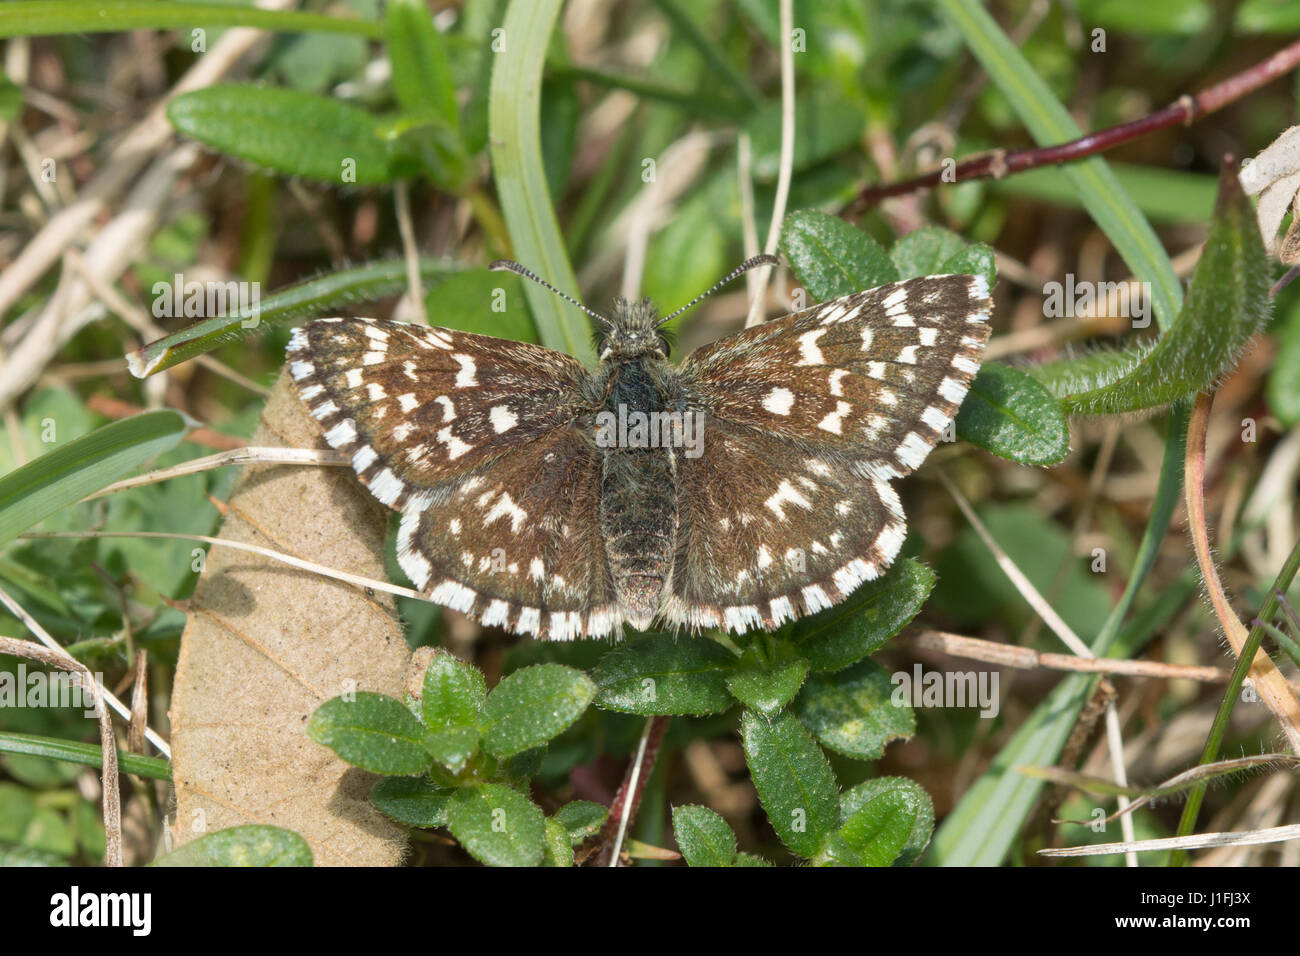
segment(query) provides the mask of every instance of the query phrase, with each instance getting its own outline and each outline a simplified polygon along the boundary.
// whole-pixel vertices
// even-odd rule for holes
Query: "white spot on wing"
[[[772,414],[784,416],[789,415],[794,402],[794,393],[786,388],[776,387],[771,390],[762,402],[763,407]]]
[[[513,428],[518,422],[518,417],[505,405],[492,406],[489,413],[492,426],[496,433],[500,434]]]

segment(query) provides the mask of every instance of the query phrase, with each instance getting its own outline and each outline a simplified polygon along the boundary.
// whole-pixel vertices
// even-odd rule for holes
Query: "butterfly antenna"
[[[492,271],[507,271],[528,279],[542,286],[558,296],[576,306],[590,316],[608,326],[612,324],[608,318],[590,309],[573,297],[559,290],[530,270],[518,263],[511,260],[499,259],[489,263],[488,269]]]
[[[667,322],[681,314],[743,274],[757,267],[766,265],[773,266],[780,266],[780,260],[775,256],[764,254],[760,254],[747,259],[738,267],[712,287],[669,315],[660,320],[660,325]]]

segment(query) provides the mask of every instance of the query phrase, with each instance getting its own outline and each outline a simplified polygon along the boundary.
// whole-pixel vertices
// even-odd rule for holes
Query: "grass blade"
[[[547,185],[542,158],[540,127],[540,101],[543,69],[550,40],[563,0],[512,0],[505,15],[502,38],[505,47],[495,55],[489,95],[489,122],[492,166],[502,211],[512,240],[515,258],[566,293],[576,293],[578,284],[567,256]],[[595,356],[585,318],[552,293],[531,283],[524,286],[542,344],[591,363]]]
[[[4,544],[47,517],[111,483],[129,471],[177,445],[189,429],[185,418],[175,411],[154,411],[108,424],[38,458],[0,478],[0,544]]]
[[[0,37],[37,36],[124,31],[140,29],[156,30],[204,26],[218,28],[243,26],[283,32],[311,32],[353,35],[379,40],[383,34],[382,25],[373,21],[304,12],[268,10],[225,3],[196,3],[174,0],[100,0],[94,3],[83,0],[17,0],[0,5]]]
[[[23,733],[0,732],[0,753],[7,753],[38,757],[85,765],[98,769],[102,766],[102,748],[98,745]],[[120,771],[152,779],[171,780],[172,773],[170,761],[163,758],[147,756],[119,750],[118,763]]]

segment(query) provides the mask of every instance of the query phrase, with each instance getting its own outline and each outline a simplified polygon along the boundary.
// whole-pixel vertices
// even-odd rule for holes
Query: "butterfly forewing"
[[[720,340],[691,354],[682,365],[687,385],[708,420],[702,456],[678,458],[679,496],[690,519],[682,521],[672,599],[664,613],[672,621],[690,626],[722,626],[734,631],[767,627],[835,605],[861,584],[882,574],[894,560],[906,534],[904,514],[890,480],[912,472],[946,434],[976,372],[989,332],[990,301],[985,279],[951,274],[912,279],[834,300]]]
[[[580,362],[561,353],[533,345],[455,331],[396,322],[357,318],[321,319],[295,330],[288,349],[289,368],[300,394],[325,431],[328,444],[350,456],[357,474],[379,500],[397,510],[434,503],[440,485],[572,420],[582,402],[581,385],[588,374]]]
[[[913,471],[944,436],[976,373],[988,338],[991,303],[985,278],[966,275],[937,275],[906,280],[837,299],[743,331],[697,350],[685,359],[683,370],[712,417],[852,456],[858,470],[876,477],[895,478]]]

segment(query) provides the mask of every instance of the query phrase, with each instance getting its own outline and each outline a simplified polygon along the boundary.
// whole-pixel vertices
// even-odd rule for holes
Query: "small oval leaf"
[[[727,678],[736,666],[736,658],[712,641],[705,639],[679,639],[665,635],[646,635],[618,646],[599,662],[592,674],[598,688],[596,704],[604,709],[643,715],[701,715],[723,712],[735,704],[727,686]]]
[[[488,866],[537,866],[543,859],[545,835],[545,818],[541,810],[521,793],[505,786],[490,783],[458,789],[450,802],[448,828],[469,854]]]
[[[737,841],[734,833],[724,819],[711,809],[696,805],[686,805],[672,808],[672,823],[675,836],[680,852],[690,867],[724,867],[732,865],[737,853]]]
[[[307,841],[292,831],[279,827],[263,825],[245,825],[225,829],[204,835],[157,859],[150,865],[164,867],[176,866],[251,867],[287,866],[302,867],[313,865],[313,856]]]
[[[507,757],[544,744],[564,731],[580,717],[596,695],[596,685],[581,671],[558,664],[541,664],[523,668],[505,677],[488,696],[481,713],[484,749],[496,757]]]
[[[784,844],[797,854],[812,858],[839,823],[839,798],[836,783],[827,758],[801,723],[786,711],[770,719],[747,710],[742,717],[742,735],[748,766],[762,805],[773,828]]]
[[[411,160],[390,148],[376,119],[362,109],[334,99],[289,89],[240,85],[217,85],[178,95],[167,103],[167,117],[176,131],[218,151],[270,170],[338,186],[388,183],[413,170]]]
[[[372,772],[388,775],[411,775],[428,769],[432,762],[430,753],[424,748],[425,728],[399,700],[373,692],[357,692],[353,700],[337,697],[323,703],[313,714],[307,726],[307,736],[335,751],[341,759]]]
[[[800,719],[826,747],[847,756],[867,760],[879,758],[890,741],[909,738],[915,731],[915,717],[909,705],[892,703],[893,686],[889,674],[872,660],[864,660],[850,668],[830,675],[813,675],[795,702],[794,709]]]
[[[957,436],[1001,458],[1028,465],[1044,466],[1060,463],[1069,452],[1069,429],[1067,419],[1056,399],[1034,378],[1020,370],[996,363],[985,363],[981,367],[956,417]]]

